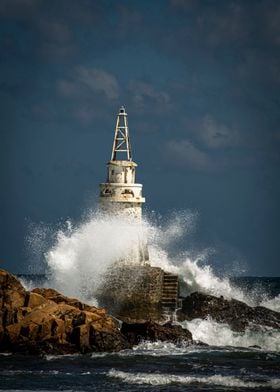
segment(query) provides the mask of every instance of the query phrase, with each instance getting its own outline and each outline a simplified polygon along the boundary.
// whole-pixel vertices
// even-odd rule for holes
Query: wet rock
[[[262,348],[258,345],[252,345],[248,346],[248,348],[260,349]]]
[[[139,322],[139,320],[151,320],[163,321],[161,306],[162,290],[164,271],[160,268],[147,265],[139,265],[135,265],[111,266],[104,275],[99,287],[95,293],[98,303],[105,307],[112,315],[125,322]]]
[[[146,321],[139,323],[128,323],[124,322],[122,325],[121,331],[132,345],[136,345],[145,340],[154,342],[155,341],[165,341],[175,343],[192,343],[192,333],[178,325],[174,325],[170,323],[167,323],[163,325],[158,324],[152,321]]]
[[[9,325],[17,322],[20,315],[19,313],[25,304],[26,292],[21,284],[13,275],[9,274],[2,270],[0,270],[0,326]]]
[[[60,303],[64,303],[79,309],[82,310],[91,311],[95,311],[97,308],[84,303],[74,298],[70,298],[63,295],[54,289],[48,288],[36,288],[31,291],[31,293],[39,294],[46,299],[53,301],[59,304]],[[103,310],[104,314],[106,313],[104,309],[99,308],[100,311]]]
[[[94,351],[118,351],[131,346],[119,330],[117,323],[106,313],[105,309],[96,308],[71,298],[66,297],[51,289],[36,289],[30,292],[25,290],[15,277],[4,270],[0,270],[0,347],[1,351],[21,352],[35,354],[49,353],[56,354],[61,354],[79,352],[84,353]]]
[[[253,328],[258,328],[260,325],[277,329],[280,329],[280,313],[274,311],[261,306],[253,307],[235,299],[227,300],[222,297],[217,297],[196,292],[187,297],[182,300],[182,309],[177,314],[177,316],[180,321],[187,320],[191,320],[197,318],[205,319],[209,316],[215,321],[229,324],[232,330],[242,332],[248,327]]]

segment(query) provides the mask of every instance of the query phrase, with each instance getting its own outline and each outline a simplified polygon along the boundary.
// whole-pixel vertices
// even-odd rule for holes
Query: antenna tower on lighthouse
[[[130,142],[128,125],[127,116],[124,106],[122,106],[119,111],[119,113],[117,116],[117,120],[116,124],[114,140],[113,144],[111,157],[111,161],[116,161],[117,159],[117,155],[120,156],[120,152],[126,154],[127,161],[132,161],[131,145]]]

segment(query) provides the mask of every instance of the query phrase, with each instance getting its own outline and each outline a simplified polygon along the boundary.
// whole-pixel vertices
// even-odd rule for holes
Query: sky
[[[49,227],[70,218],[78,222],[98,195],[98,184],[106,179],[106,162],[109,161],[117,111],[121,105],[125,105],[128,116],[134,159],[138,164],[137,180],[142,183],[148,215],[152,210],[164,217],[188,209],[197,215],[196,231],[185,238],[185,248],[214,249],[209,261],[216,268],[227,268],[238,273],[238,269],[247,275],[280,276],[280,242],[279,237],[280,203],[280,93],[280,2],[276,0],[215,0],[118,0],[0,0],[0,176],[1,182],[0,205],[0,266],[16,273],[27,272],[31,256],[28,247],[30,227],[44,226]]]

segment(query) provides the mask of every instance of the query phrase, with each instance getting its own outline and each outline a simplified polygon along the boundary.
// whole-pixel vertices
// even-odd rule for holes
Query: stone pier
[[[164,272],[161,268],[153,267],[149,265],[124,265],[122,266],[118,265],[111,267],[105,275],[99,289],[96,294],[100,306],[104,307],[114,316],[124,321],[131,321],[136,322],[142,320],[146,320],[163,321],[168,314],[172,314],[177,307],[179,286],[178,288],[178,277],[169,273]]]

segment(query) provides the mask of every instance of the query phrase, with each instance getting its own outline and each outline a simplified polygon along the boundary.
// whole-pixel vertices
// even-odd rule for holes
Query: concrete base
[[[167,275],[161,268],[153,267],[146,265],[126,265],[118,266],[109,269],[102,282],[98,290],[95,294],[100,305],[106,308],[110,314],[124,321],[135,322],[142,320],[146,320],[163,321],[166,317],[168,310],[164,301],[166,294],[165,284]],[[172,294],[176,302],[178,295],[178,290],[176,287],[176,293]],[[176,306],[170,308],[170,312],[173,312]]]

